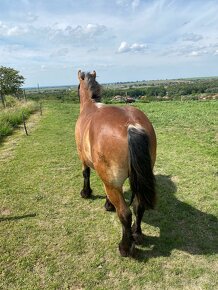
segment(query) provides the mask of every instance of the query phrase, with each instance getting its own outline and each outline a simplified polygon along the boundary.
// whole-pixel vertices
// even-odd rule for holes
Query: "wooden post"
[[[24,88],[23,92],[25,101],[27,102],[26,92]]]
[[[42,103],[40,101],[39,105],[40,107],[40,114],[42,117]]]
[[[27,127],[26,126],[25,118],[23,112],[22,113],[23,120],[24,128],[25,132],[28,137]]]
[[[3,95],[1,94],[0,93],[0,97],[4,108],[6,108],[5,100]]]

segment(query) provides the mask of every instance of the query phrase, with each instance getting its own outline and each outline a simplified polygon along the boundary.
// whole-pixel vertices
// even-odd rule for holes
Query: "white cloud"
[[[87,44],[94,40],[96,41],[102,37],[106,37],[107,33],[107,28],[105,25],[97,24],[93,24],[89,23],[89,24],[83,26],[81,25],[74,26],[68,25],[64,27],[63,27],[58,24],[57,25],[53,27],[49,27],[48,30],[50,40],[57,40],[59,41],[71,43],[73,45],[81,45],[82,43]]]
[[[71,32],[72,34],[76,33],[76,34],[80,33],[80,35],[83,35],[91,37],[96,37],[101,35],[107,31],[107,30],[106,26],[98,24],[92,24],[90,23],[85,26],[78,26],[75,28],[71,28]]]
[[[121,53],[129,52],[130,50],[130,48],[128,44],[126,44],[128,43],[124,41],[122,42],[121,43],[118,49],[118,52]]]
[[[4,23],[0,21],[0,34],[5,43],[10,43],[10,45],[19,45],[25,43],[25,47],[31,48],[35,50],[41,47],[41,50],[50,49],[54,50],[54,44],[55,46],[55,52],[53,51],[50,53],[51,55],[60,56],[66,55],[66,47],[64,50],[62,46],[81,47],[87,51],[92,48],[94,43],[95,47],[98,43],[103,45],[108,39],[112,38],[112,34],[105,25],[89,23],[85,25],[63,25],[58,23],[51,25],[39,25],[31,24],[27,23],[22,25],[9,25],[8,23]]]
[[[122,41],[118,49],[118,52],[121,53],[133,52],[134,53],[141,52],[145,52],[147,48],[147,44],[143,44],[137,43],[129,44],[125,41]]]
[[[185,44],[178,45],[178,43],[177,43],[173,46],[168,46],[166,47],[163,55],[166,56],[168,56],[175,57],[173,56],[185,58],[192,56],[194,57],[201,56],[206,56],[204,55],[212,56],[214,53],[215,47],[213,46],[207,45],[203,45],[193,42],[195,43],[187,44],[183,45]]]
[[[10,26],[0,21],[0,35],[3,36],[18,36],[23,34],[27,32],[28,31],[24,28],[20,26],[14,25],[16,26]]]
[[[133,43],[130,47],[131,51],[136,52],[142,52],[146,51],[147,47],[148,47],[147,44],[145,44]]]
[[[198,51],[191,51],[190,56],[199,56],[200,54],[200,52]]]

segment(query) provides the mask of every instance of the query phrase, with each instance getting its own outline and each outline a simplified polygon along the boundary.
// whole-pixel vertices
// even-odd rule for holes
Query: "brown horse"
[[[140,242],[142,237],[141,222],[144,212],[146,208],[154,208],[155,202],[155,179],[153,173],[153,168],[156,157],[156,136],[152,125],[143,112],[131,106],[119,107],[100,103],[101,95],[101,88],[96,79],[96,72],[90,73],[86,73],[79,71],[78,76],[80,83],[78,90],[80,101],[80,114],[76,124],[75,133],[78,153],[83,165],[83,169],[84,185],[80,195],[85,199],[91,196],[92,191],[90,187],[90,168],[95,169],[104,184],[106,195],[106,199],[105,208],[111,211],[115,209],[122,225],[122,239],[119,245],[119,249],[122,256],[128,256],[133,253],[135,242]],[[133,208],[136,219],[132,227],[132,213],[125,201],[122,188],[124,181],[129,177],[132,194]]]

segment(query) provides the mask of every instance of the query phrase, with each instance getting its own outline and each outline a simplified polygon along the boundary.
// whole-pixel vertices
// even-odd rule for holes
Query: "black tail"
[[[153,172],[151,163],[151,159],[149,149],[149,139],[147,135],[144,130],[141,130],[134,127],[129,127],[128,132],[128,142],[130,161],[130,169],[129,178],[132,195],[131,204],[136,194],[138,201],[141,206],[153,209],[155,205],[156,198],[155,185],[155,178]]]

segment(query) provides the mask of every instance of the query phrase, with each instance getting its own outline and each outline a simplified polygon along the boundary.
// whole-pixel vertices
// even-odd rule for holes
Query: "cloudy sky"
[[[96,69],[99,83],[110,82],[202,76],[218,76],[218,0],[93,0],[0,0],[0,65],[9,66],[18,70],[26,79],[25,86],[48,85],[68,85],[77,83],[77,69],[88,71]]]

